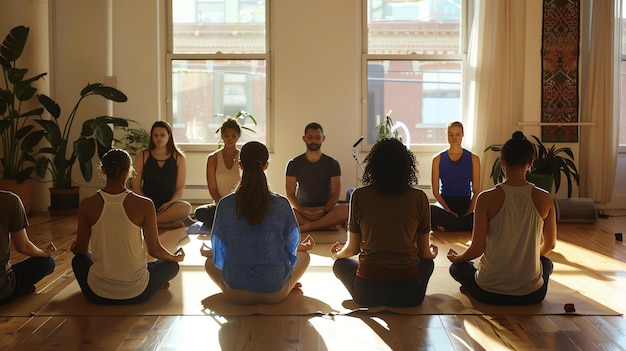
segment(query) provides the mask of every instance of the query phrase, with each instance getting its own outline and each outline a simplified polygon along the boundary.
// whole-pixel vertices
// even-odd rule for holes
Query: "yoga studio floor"
[[[423,305],[411,308],[385,308],[359,309],[332,273],[328,250],[331,243],[344,240],[345,232],[311,232],[317,244],[312,253],[311,264],[301,281],[302,290],[294,290],[283,303],[276,305],[236,306],[226,302],[204,271],[200,246],[210,238],[201,234],[187,234],[185,229],[162,231],[161,240],[170,250],[182,245],[187,255],[179,274],[171,283],[170,288],[159,291],[150,302],[134,306],[98,306],[87,303],[80,293],[72,272],[70,245],[75,238],[76,217],[51,217],[47,214],[39,214],[30,218],[29,236],[40,247],[52,240],[59,249],[56,254],[57,266],[55,272],[37,285],[35,294],[22,297],[10,305],[0,306],[0,350],[324,350],[626,350],[626,321],[622,314],[626,309],[626,245],[613,235],[626,229],[626,211],[608,211],[613,217],[598,220],[593,224],[559,224],[558,243],[550,257],[556,265],[546,299],[542,304],[523,307],[498,307],[482,305],[461,294],[457,283],[450,278],[445,253],[451,246],[460,251],[471,237],[469,232],[435,233],[432,240],[441,248]],[[566,303],[574,304],[575,312],[568,313],[563,309]],[[24,259],[19,254],[11,252],[12,263]]]

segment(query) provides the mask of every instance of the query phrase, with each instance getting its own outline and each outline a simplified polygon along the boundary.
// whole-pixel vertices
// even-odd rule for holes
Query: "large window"
[[[226,116],[234,116],[240,111],[245,111],[253,116],[258,124],[255,128],[251,120],[242,121],[245,125],[255,130],[256,134],[243,131],[241,142],[252,140],[266,142],[268,75],[267,9],[265,0],[170,0],[170,49],[168,53],[168,68],[172,77],[168,83],[168,108],[177,143],[184,144],[216,144],[219,140],[217,130]]]
[[[622,11],[621,36],[621,61],[620,84],[621,84],[620,91],[621,95],[620,100],[620,131],[619,138],[620,152],[626,153],[626,5],[626,1],[623,0],[621,6]]]
[[[404,139],[412,144],[447,144],[446,126],[449,121],[462,120],[461,109],[461,94],[462,70],[466,51],[464,41],[467,23],[465,16],[468,0],[366,0],[365,33],[363,60],[365,80],[363,95],[367,102],[365,124],[368,144],[374,144],[378,135],[377,127],[389,112]]]

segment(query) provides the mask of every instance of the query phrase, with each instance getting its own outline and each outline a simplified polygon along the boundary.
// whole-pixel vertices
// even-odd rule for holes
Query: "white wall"
[[[27,78],[41,73],[49,72],[48,21],[48,7],[47,3],[35,1],[18,1],[12,0],[2,2],[2,13],[0,13],[0,41],[3,41],[11,29],[17,26],[22,25],[30,28],[29,34],[26,45],[18,63],[21,68],[28,68]],[[48,183],[33,182],[35,188],[33,192],[33,210],[39,211],[47,209],[49,201]],[[40,80],[34,84],[39,93],[49,94],[49,87],[50,77],[46,76],[44,79]],[[33,101],[31,107],[36,108],[37,103]]]
[[[284,168],[288,159],[303,152],[305,147],[300,138],[307,122],[316,121],[324,126],[327,138],[323,148],[324,152],[338,159],[342,166],[343,191],[356,185],[357,168],[352,156],[352,145],[362,133],[360,95],[360,15],[360,0],[274,0],[272,22],[272,80],[271,105],[272,140],[268,141],[272,151],[268,176],[273,189],[284,194]],[[111,82],[128,95],[128,102],[111,106],[95,103],[84,105],[79,118],[94,117],[112,108],[114,115],[136,119],[148,130],[154,120],[166,119],[165,68],[165,0],[101,1],[67,0],[49,0],[51,55],[50,77],[51,93],[66,114],[73,105],[80,90],[88,82]],[[541,60],[541,16],[533,15],[541,12],[542,0],[527,0],[526,5],[526,49],[524,53],[524,101],[523,122],[539,122],[540,108]],[[10,1],[17,8],[10,15],[0,14],[0,29],[13,27],[10,23],[30,23],[41,31],[46,31],[47,21],[38,19],[38,13],[46,13],[43,2]],[[188,152],[188,185],[205,186],[204,171],[207,152]],[[430,162],[434,150],[417,154],[421,185],[430,185]],[[186,190],[185,197],[191,199],[209,199],[207,190]],[[98,179],[81,189],[81,197],[92,194],[103,180]],[[519,126],[524,133],[539,135],[539,126]],[[48,206],[47,191],[40,204],[43,210]],[[578,143],[562,145],[572,147],[578,160]],[[77,184],[84,184],[77,169],[74,177]],[[76,121],[74,128],[75,137],[82,122]],[[362,161],[366,153],[360,152],[358,156]],[[46,43],[39,40],[43,52]],[[482,157],[482,150],[472,150]],[[483,184],[484,189],[492,184]]]

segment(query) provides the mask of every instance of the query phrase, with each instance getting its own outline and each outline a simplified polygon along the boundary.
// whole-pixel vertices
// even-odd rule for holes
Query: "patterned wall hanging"
[[[543,0],[542,58],[542,86],[541,123],[563,123],[563,125],[542,126],[541,136],[543,141],[554,142],[578,142],[578,126],[570,126],[566,124],[578,122],[579,101],[578,90],[578,69],[580,29],[580,0]]]

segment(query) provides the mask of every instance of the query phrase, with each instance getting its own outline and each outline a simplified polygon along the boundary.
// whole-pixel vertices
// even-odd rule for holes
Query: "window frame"
[[[464,98],[463,93],[464,73],[466,68],[469,30],[473,13],[473,8],[474,0],[461,0],[462,4],[460,28],[461,53],[457,54],[419,54],[415,53],[403,54],[368,54],[369,43],[368,14],[369,8],[368,4],[370,0],[361,0],[361,35],[362,33],[361,53],[361,134],[366,137],[368,133],[368,61],[419,61],[423,62],[434,61],[440,62],[447,61],[460,62],[461,66],[461,121],[466,125],[466,119],[463,107]],[[408,148],[412,151],[416,151],[428,153],[435,153],[439,151],[448,144],[447,143],[435,144],[430,144],[416,143],[412,141]],[[373,145],[363,141],[361,145],[361,151],[370,151]],[[393,120],[393,113],[391,117]]]
[[[266,100],[265,109],[265,139],[264,143],[271,151],[273,143],[272,133],[273,129],[272,108],[272,78],[271,80],[273,69],[271,55],[271,4],[272,0],[265,0],[265,53],[243,54],[224,53],[220,52],[210,53],[194,53],[190,54],[174,52],[173,11],[173,0],[167,0],[166,17],[167,22],[166,31],[167,42],[166,43],[165,66],[166,73],[165,86],[165,96],[166,119],[169,123],[173,125],[173,103],[172,99],[173,89],[173,61],[178,60],[210,60],[217,61],[240,60],[261,60],[265,61],[266,72],[265,91]],[[209,142],[205,143],[176,143],[182,151],[200,152],[210,152],[218,149],[218,142]]]

